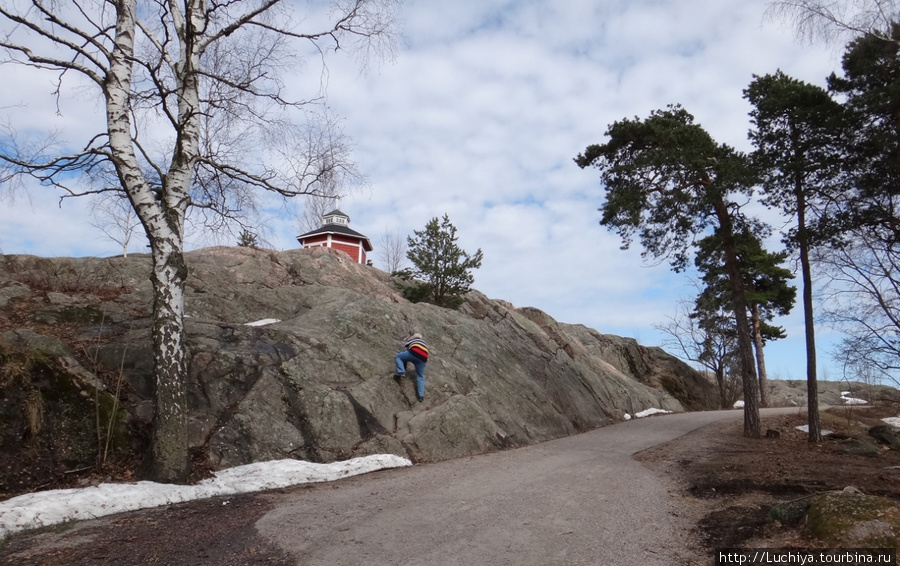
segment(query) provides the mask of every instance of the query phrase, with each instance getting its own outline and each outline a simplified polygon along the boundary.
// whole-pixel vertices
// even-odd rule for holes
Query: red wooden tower
[[[323,215],[323,226],[317,229],[298,236],[297,239],[304,248],[320,246],[333,248],[344,252],[360,264],[366,264],[366,253],[372,251],[372,245],[367,237],[349,228],[350,217],[336,209]]]

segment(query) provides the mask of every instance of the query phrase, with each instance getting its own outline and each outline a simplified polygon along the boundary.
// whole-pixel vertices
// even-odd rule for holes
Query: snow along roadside
[[[411,460],[390,454],[379,454],[326,464],[319,464],[296,460],[260,462],[219,471],[212,478],[204,480],[195,485],[173,485],[144,481],[133,483],[108,483],[93,487],[39,492],[19,496],[0,503],[0,541],[16,531],[47,526],[68,521],[93,519],[112,514],[218,496],[238,494],[280,488],[306,483],[325,482],[388,468],[411,466]]]

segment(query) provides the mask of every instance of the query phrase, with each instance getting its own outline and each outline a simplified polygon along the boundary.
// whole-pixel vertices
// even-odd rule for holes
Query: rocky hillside
[[[851,406],[864,402],[869,403],[889,402],[896,403],[900,402],[900,392],[893,386],[844,380],[836,381],[819,380],[817,382],[818,401],[820,406],[830,406],[834,407]],[[797,407],[805,409],[807,405],[807,382],[803,380],[769,380],[767,384],[769,405],[775,407]]]
[[[458,312],[404,300],[388,273],[351,262],[345,254],[320,248],[280,252],[218,247],[188,253],[189,276],[186,293],[191,441],[196,460],[216,469],[270,459],[293,458],[328,461],[373,453],[397,453],[419,461],[434,461],[525,445],[605,425],[650,407],[678,411],[704,408],[714,396],[710,383],[684,364],[659,349],[642,347],[631,339],[605,335],[583,326],[562,324],[535,308],[519,308],[472,291]],[[0,470],[5,470],[0,495],[77,470],[142,451],[152,410],[149,256],[124,258],[82,259],[0,256]],[[394,355],[411,329],[423,333],[431,348],[425,403],[417,403],[412,378],[398,385],[392,377]],[[266,319],[278,320],[266,325],[247,325]]]

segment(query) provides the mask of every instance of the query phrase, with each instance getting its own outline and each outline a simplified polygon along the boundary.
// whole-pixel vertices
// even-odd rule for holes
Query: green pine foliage
[[[412,302],[428,302],[442,307],[456,309],[463,303],[463,295],[469,291],[474,279],[471,271],[481,267],[483,255],[481,249],[471,256],[457,245],[457,230],[446,213],[442,219],[432,218],[423,231],[414,231],[415,237],[407,237],[408,246],[407,257],[414,266],[395,273],[403,280],[402,291],[405,297]]]
[[[746,230],[734,234],[735,250],[741,265],[741,274],[745,287],[746,299],[751,312],[760,312],[762,334],[765,341],[775,340],[787,337],[783,327],[766,324],[775,317],[787,315],[792,310],[796,297],[796,288],[788,283],[794,277],[791,271],[782,266],[789,254],[785,252],[770,252],[764,248],[758,235]],[[720,241],[712,235],[698,240],[695,264],[706,286],[697,300],[698,311],[703,303],[713,306],[714,311],[731,306],[731,290]]]
[[[735,245],[735,234],[746,221],[739,203],[748,197],[757,181],[756,172],[747,156],[726,145],[717,143],[680,105],[672,105],[663,110],[653,111],[647,119],[623,119],[610,125],[606,133],[608,143],[591,145],[574,159],[581,168],[593,167],[599,170],[605,194],[600,224],[618,232],[626,249],[636,236],[644,249],[643,256],[669,260],[676,271],[685,270],[695,239],[710,230],[721,243],[731,289],[731,300],[736,322],[738,348],[745,402],[744,434],[749,437],[760,437],[760,423],[757,403],[758,391],[745,292]]]
[[[259,243],[258,236],[247,230],[243,230],[239,236],[237,244],[240,247],[244,247],[259,248]]]

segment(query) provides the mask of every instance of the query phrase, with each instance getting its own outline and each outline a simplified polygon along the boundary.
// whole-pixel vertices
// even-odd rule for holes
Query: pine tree
[[[738,349],[744,395],[744,435],[750,437],[760,437],[758,388],[745,292],[734,242],[736,230],[744,221],[738,202],[752,191],[756,176],[746,156],[730,147],[716,142],[681,105],[673,105],[664,110],[653,111],[647,120],[621,120],[610,125],[606,133],[609,142],[590,146],[574,160],[581,167],[595,167],[600,170],[606,198],[601,209],[601,224],[619,233],[626,248],[635,236],[639,237],[645,256],[670,259],[675,271],[684,270],[694,239],[710,228],[721,243],[730,286],[733,311],[736,321]]]
[[[766,342],[786,337],[784,329],[767,323],[777,315],[787,315],[792,308],[796,297],[796,288],[787,283],[793,278],[792,272],[780,265],[789,257],[786,252],[774,253],[764,249],[759,236],[748,229],[735,233],[734,241],[744,283],[757,365],[757,374],[759,381],[760,405],[764,407],[768,406],[766,388],[767,376],[763,347]],[[706,286],[697,299],[697,310],[702,312],[701,304],[712,305],[714,310],[731,304],[729,277],[725,268],[721,242],[712,235],[697,241],[698,252],[694,264],[702,274],[702,279]]]
[[[239,236],[239,239],[237,243],[238,247],[244,247],[259,248],[259,243],[258,236],[255,234],[247,230],[243,230]]]
[[[445,308],[458,308],[463,302],[462,295],[468,292],[475,279],[470,270],[480,268],[483,256],[481,249],[471,256],[457,245],[457,230],[446,213],[441,220],[436,217],[427,223],[423,231],[414,231],[415,237],[407,237],[408,249],[406,256],[414,266],[395,273],[406,281],[417,279],[412,284],[404,286],[403,292],[405,297],[414,302],[426,301]]]
[[[761,176],[761,185],[765,205],[779,208],[795,222],[784,240],[799,254],[804,315],[807,373],[807,408],[810,442],[822,441],[818,405],[817,367],[813,299],[813,281],[810,254],[823,238],[814,225],[824,226],[836,197],[847,190],[842,181],[846,176],[843,172],[846,157],[841,144],[844,116],[841,107],[824,89],[792,78],[779,71],[773,75],[755,77],[743,94],[754,107],[750,114],[753,127],[749,136],[755,148],[752,158]]]

